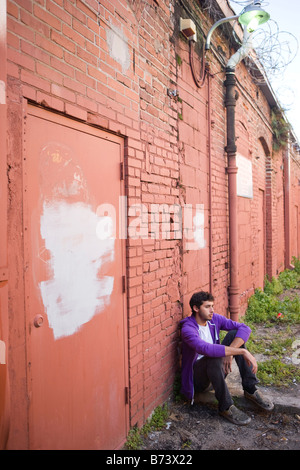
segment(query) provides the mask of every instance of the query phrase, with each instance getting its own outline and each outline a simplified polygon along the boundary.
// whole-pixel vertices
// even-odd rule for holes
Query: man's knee
[[[228,332],[222,342],[222,345],[229,346],[231,346],[230,345],[234,339],[236,335],[237,331],[238,330],[232,330]]]

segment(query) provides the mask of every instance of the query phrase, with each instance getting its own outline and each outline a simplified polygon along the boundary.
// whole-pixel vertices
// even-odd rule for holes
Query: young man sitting
[[[213,306],[214,298],[210,293],[201,291],[191,295],[190,306],[192,310],[192,315],[183,319],[180,323],[182,344],[182,392],[193,404],[195,392],[202,392],[212,383],[218,403],[220,415],[232,422],[239,425],[247,425],[252,419],[233,405],[233,401],[226,384],[225,378],[231,370],[232,357],[234,356],[240,372],[245,397],[251,400],[264,410],[271,411],[274,407],[273,403],[259,392],[256,387],[258,381],[256,377],[257,365],[255,357],[244,347],[250,335],[251,329],[243,323],[235,322],[221,315],[214,313]],[[220,345],[219,335],[220,330],[229,331]]]

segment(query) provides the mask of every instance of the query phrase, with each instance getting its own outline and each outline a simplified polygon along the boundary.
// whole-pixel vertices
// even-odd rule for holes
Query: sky
[[[300,0],[262,0],[262,7],[270,14],[272,22],[262,27],[264,31],[271,31],[273,34],[279,31],[278,39],[272,42],[274,45],[273,49],[274,63],[279,59],[285,58],[284,62],[292,60],[286,67],[280,68],[280,73],[276,76],[271,73],[268,76],[273,90],[278,100],[285,112],[287,118],[292,126],[297,138],[300,143],[300,119],[299,115],[300,105],[300,31],[299,23],[300,9]],[[231,1],[230,3],[235,12],[238,13],[242,10],[246,3],[246,1],[235,2]],[[277,22],[277,28],[275,23],[273,21]],[[297,51],[296,58],[294,56]]]

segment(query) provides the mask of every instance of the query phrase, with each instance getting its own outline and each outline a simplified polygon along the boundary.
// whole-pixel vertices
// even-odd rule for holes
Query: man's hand
[[[231,369],[233,356],[226,356],[224,357],[223,358],[223,364],[225,375],[229,374],[231,372],[232,368]]]
[[[248,350],[244,349],[244,354],[243,354],[246,361],[249,366],[253,365],[252,366],[252,371],[255,375],[256,373],[258,368],[256,359],[255,358]]]
[[[249,366],[252,366],[252,371],[255,375],[256,373],[258,368],[256,360],[254,356],[246,349],[238,347],[226,346],[225,347],[225,360],[229,357],[239,355],[243,355],[244,358],[246,362]],[[224,370],[228,370],[228,363],[225,367],[224,365]],[[231,360],[230,362],[230,369],[231,367]]]

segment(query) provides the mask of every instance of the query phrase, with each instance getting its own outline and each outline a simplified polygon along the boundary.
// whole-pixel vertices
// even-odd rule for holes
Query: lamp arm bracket
[[[211,37],[216,28],[222,24],[232,21],[236,20],[238,19],[240,15],[235,15],[235,16],[223,18],[218,21],[212,26],[207,35],[205,46],[205,50],[209,50],[210,48]]]

